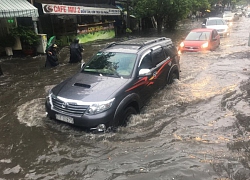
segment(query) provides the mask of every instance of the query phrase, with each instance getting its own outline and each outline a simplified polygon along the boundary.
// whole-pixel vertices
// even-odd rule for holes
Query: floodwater
[[[47,180],[51,179],[108,180],[200,180],[249,180],[250,176],[250,57],[250,47],[248,47],[250,19],[243,17],[233,25],[230,37],[221,39],[221,47],[215,51],[203,53],[184,53],[181,57],[181,79],[157,93],[139,115],[133,117],[128,127],[118,129],[117,133],[91,134],[72,126],[47,119],[44,106],[46,94],[49,89],[79,70],[81,64],[68,64],[68,48],[60,50],[60,66],[52,69],[44,69],[44,56],[39,56],[32,58],[14,58],[0,61],[4,75],[0,77],[0,179],[32,179]],[[179,30],[174,33],[163,33],[159,36],[170,36],[177,45],[182,37],[190,29],[201,26],[199,22],[180,24]],[[85,45],[84,58],[88,59],[92,54],[105,45],[105,41],[101,41]],[[147,36],[153,36],[151,31]]]

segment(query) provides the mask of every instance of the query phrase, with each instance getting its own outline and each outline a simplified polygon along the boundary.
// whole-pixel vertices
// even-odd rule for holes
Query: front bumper
[[[46,112],[47,112],[49,117],[56,120],[60,120],[56,118],[56,114],[58,114],[66,117],[73,118],[73,123],[70,124],[87,128],[94,128],[101,124],[103,124],[108,125],[110,121],[114,119],[114,112],[110,109],[101,113],[94,115],[89,115],[83,114],[81,117],[67,114],[61,113],[63,112],[58,112],[55,110],[51,108],[51,106],[47,100],[45,104]]]
[[[198,47],[187,47],[179,48],[179,50],[181,53],[186,52],[196,52],[207,51],[210,49],[208,48],[203,48],[196,46]]]

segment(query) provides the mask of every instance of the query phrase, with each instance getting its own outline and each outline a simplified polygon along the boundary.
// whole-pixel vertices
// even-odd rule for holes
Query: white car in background
[[[233,22],[237,19],[236,18],[235,14],[231,12],[228,12],[223,14],[223,18],[227,23],[229,26],[232,26]]]
[[[227,23],[223,18],[217,17],[207,17],[209,18],[205,18],[202,24],[202,28],[207,28],[216,29],[218,33],[221,37],[226,37],[230,35],[230,29]]]

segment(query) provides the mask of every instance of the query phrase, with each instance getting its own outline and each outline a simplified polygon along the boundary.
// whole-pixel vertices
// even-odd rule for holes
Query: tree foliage
[[[194,12],[199,10],[202,9],[206,9],[210,7],[210,4],[214,2],[216,0],[161,0],[134,0],[132,1],[133,5],[133,12],[138,18],[153,17],[155,18],[158,26],[158,31],[161,31],[161,29],[163,25],[168,29],[174,29],[176,26],[178,21],[179,21],[187,17],[190,12]]]

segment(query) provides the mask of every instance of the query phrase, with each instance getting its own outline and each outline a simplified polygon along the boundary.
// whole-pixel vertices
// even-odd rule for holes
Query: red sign
[[[85,15],[120,15],[120,9],[112,8],[98,8],[94,7],[76,6],[60,5],[52,4],[42,4],[43,12],[46,14],[68,14]]]

